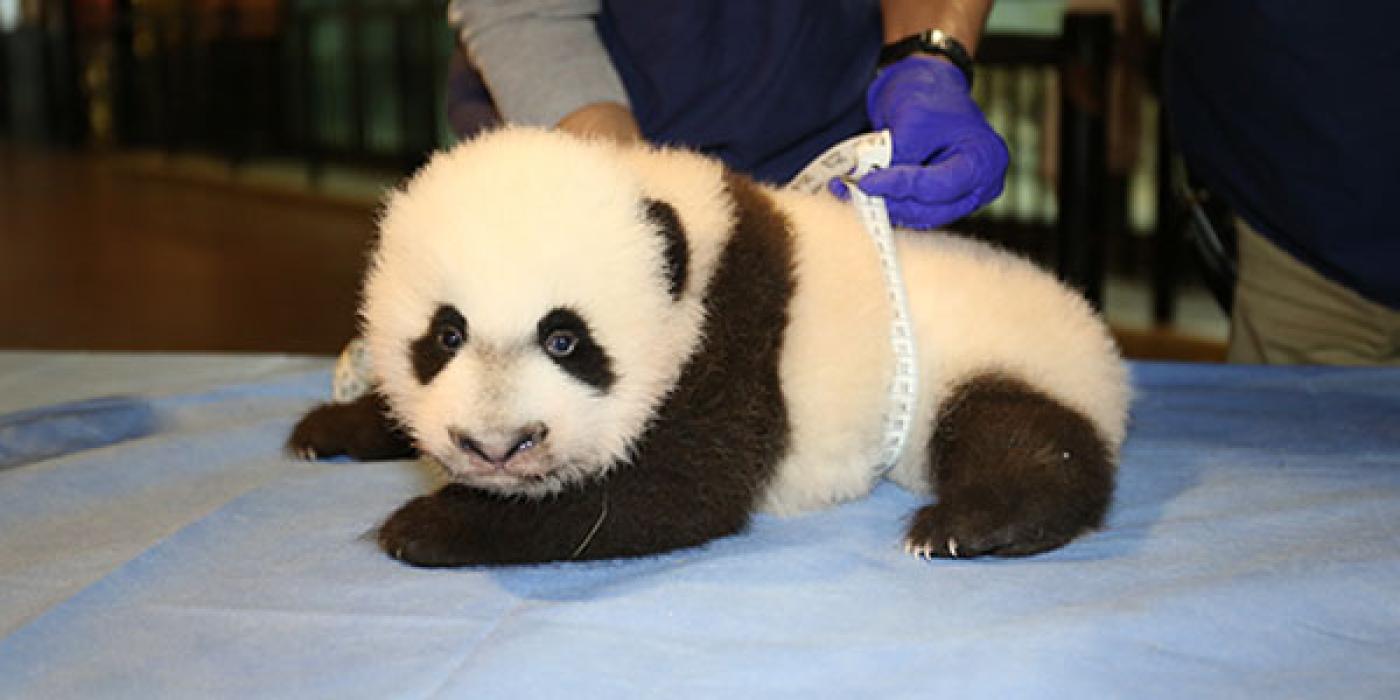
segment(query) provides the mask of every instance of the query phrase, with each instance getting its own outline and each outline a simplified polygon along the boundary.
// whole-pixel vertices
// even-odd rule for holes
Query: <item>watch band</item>
[[[883,67],[916,53],[924,53],[946,57],[964,74],[970,90],[974,74],[972,57],[961,42],[939,29],[932,29],[908,36],[882,47],[878,61],[879,67]]]

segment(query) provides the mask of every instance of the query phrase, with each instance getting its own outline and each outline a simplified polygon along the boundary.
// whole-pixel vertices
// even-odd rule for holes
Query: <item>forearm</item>
[[[627,94],[595,29],[598,0],[454,0],[449,6],[449,18],[475,67],[481,72],[502,116],[507,122],[552,127],[594,105],[609,105],[628,110]],[[606,133],[605,127],[590,123],[585,125],[591,133]],[[607,129],[618,128],[608,123]]]
[[[974,56],[994,0],[882,0],[882,12],[885,43],[891,43],[904,37],[930,29],[937,28],[961,42]]]

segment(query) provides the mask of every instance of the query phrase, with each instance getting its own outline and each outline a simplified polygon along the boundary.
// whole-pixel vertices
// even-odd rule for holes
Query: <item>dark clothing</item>
[[[864,93],[873,76],[882,36],[879,5],[871,0],[674,0],[604,0],[598,31],[623,81],[642,132],[650,140],[661,143],[680,142],[716,155],[732,167],[773,183],[786,181],[829,145],[869,129]]]
[[[1393,34],[1400,25],[1400,3],[1365,0],[1178,0],[1167,31],[1166,98],[1175,135],[1191,172],[1261,234],[1326,276],[1382,304],[1400,310],[1400,42]]]

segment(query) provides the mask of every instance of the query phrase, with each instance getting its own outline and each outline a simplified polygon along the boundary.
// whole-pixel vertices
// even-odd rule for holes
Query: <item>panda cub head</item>
[[[365,285],[361,319],[376,376],[395,420],[404,426],[421,452],[442,465],[454,480],[501,494],[541,496],[601,473],[626,460],[698,341],[702,307],[686,290],[695,285],[680,215],[672,205],[646,192],[630,158],[616,147],[537,130],[504,129],[437,155],[387,201]]]

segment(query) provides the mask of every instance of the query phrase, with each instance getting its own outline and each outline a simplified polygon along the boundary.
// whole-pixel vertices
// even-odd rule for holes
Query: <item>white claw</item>
[[[939,558],[940,554],[936,546],[931,543],[917,543],[913,540],[907,539],[904,542],[904,549],[906,553],[922,560],[929,561]],[[954,537],[950,537],[945,544],[949,556],[955,558],[959,556],[959,546]]]
[[[317,455],[314,448],[308,446],[303,449],[302,454],[302,459],[309,461],[316,461]]]
[[[926,559],[927,550],[926,545],[918,544],[913,540],[907,538],[904,542],[904,551],[909,555],[921,559]]]

